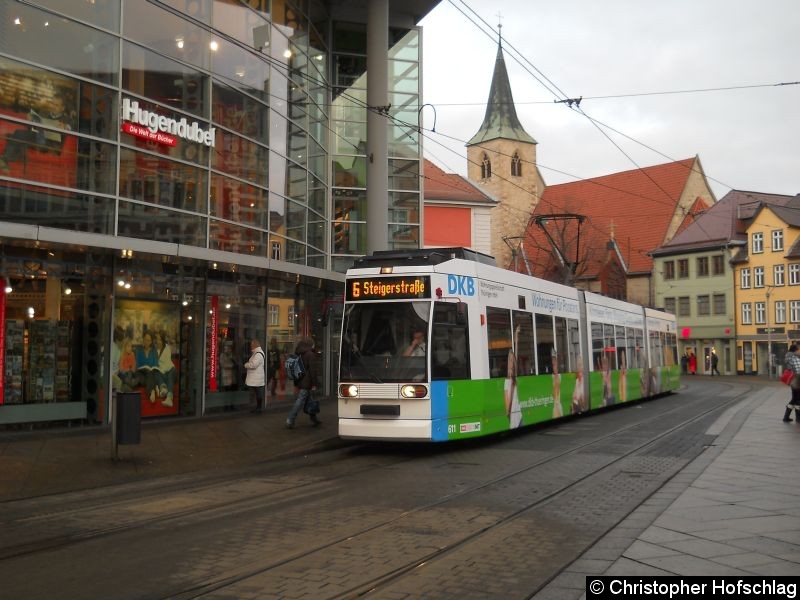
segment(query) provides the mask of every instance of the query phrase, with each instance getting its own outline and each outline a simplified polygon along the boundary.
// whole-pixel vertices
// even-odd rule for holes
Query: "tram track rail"
[[[6,546],[0,546],[0,561],[37,553],[59,549],[67,546],[185,517],[195,517],[205,514],[212,514],[221,510],[230,512],[232,506],[246,511],[254,503],[260,506],[269,501],[280,502],[282,496],[291,495],[311,486],[318,486],[346,477],[407,462],[414,458],[405,458],[379,465],[355,469],[335,476],[287,485],[265,496],[264,490],[235,498],[228,497],[215,501],[209,501],[204,504],[145,518],[139,513],[133,513],[129,520],[102,527],[74,531],[69,533]],[[95,510],[107,513],[112,510],[138,506],[150,502],[157,502],[167,494],[176,493],[182,495],[210,493],[215,494],[229,485],[231,481],[243,479],[241,473],[232,477],[217,478],[212,482],[203,482],[192,485],[188,489],[180,484],[168,484],[143,494],[116,500],[98,499],[92,506],[73,507],[62,510],[52,510],[20,518],[0,520],[0,524],[5,530],[12,525],[25,526],[38,522],[67,518],[71,516],[92,514]],[[278,486],[282,485],[277,480],[288,467],[279,467],[276,474],[258,474],[259,470],[273,466],[280,459],[274,459],[257,468],[249,467],[244,478]],[[275,482],[270,482],[270,478],[276,478]]]
[[[508,481],[571,455],[584,452],[613,438],[622,436],[646,424],[645,420],[631,424],[480,484],[441,497],[434,501],[408,510],[397,516],[303,550],[283,557],[279,560],[250,564],[228,571],[197,585],[161,597],[183,600],[205,597],[268,573],[295,565],[301,565],[303,561],[320,562],[313,560],[315,556],[332,553],[339,547],[352,544],[362,538],[390,528],[416,514],[438,508]],[[740,401],[750,391],[747,390],[685,419],[643,443],[639,443],[622,454],[610,459],[606,463],[586,474],[509,513],[490,524],[479,528],[446,545],[418,556],[377,576],[369,577],[327,597],[341,599],[359,598],[376,594],[416,572],[420,568],[444,559],[461,549],[521,517],[563,495],[592,477],[653,446],[668,437],[703,419],[722,412]],[[661,413],[660,419],[683,409],[676,406]],[[543,580],[542,587],[548,582]]]

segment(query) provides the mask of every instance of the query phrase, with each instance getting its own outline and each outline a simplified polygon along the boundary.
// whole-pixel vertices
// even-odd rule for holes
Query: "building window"
[[[786,302],[782,300],[775,302],[775,323],[786,323]]]
[[[800,264],[789,264],[789,285],[800,285]]]
[[[774,265],[773,277],[774,277],[773,281],[775,286],[781,286],[785,285],[785,266],[781,264],[781,265]]]
[[[295,309],[294,305],[293,305],[289,307],[288,314],[288,324],[289,328],[293,328],[295,324],[295,318],[296,316]]]
[[[678,307],[678,316],[691,316],[690,305],[690,299],[687,295],[686,297],[680,297]]]
[[[722,315],[726,314],[726,298],[725,294],[713,294],[714,315]]]
[[[752,234],[752,253],[755,254],[759,253],[763,253],[763,232],[756,232]]]
[[[664,298],[664,307],[665,311],[670,313],[675,314],[676,302],[674,297]]]
[[[766,302],[755,302],[755,320],[756,324],[766,324]]]
[[[741,308],[741,314],[742,324],[752,324],[751,307],[751,303],[742,303]]]
[[[268,304],[268,325],[271,326],[276,327],[280,325],[280,313],[279,306],[274,304]]]
[[[670,280],[675,278],[675,266],[674,261],[664,261],[664,279]]]
[[[709,261],[708,257],[697,257],[697,263],[698,277],[704,277],[709,275]]]
[[[481,168],[481,179],[487,179],[491,177],[491,163],[486,153],[484,153],[482,157]]]
[[[773,230],[771,234],[772,242],[772,251],[782,251],[784,247],[783,240],[783,230]]]
[[[679,259],[678,262],[678,278],[689,278],[689,259]]]
[[[281,243],[274,241],[271,244],[271,260],[281,260]]]
[[[800,300],[791,300],[790,303],[790,322],[795,323],[800,322]]]
[[[740,289],[750,289],[750,268],[743,268],[740,273]]]
[[[511,175],[513,176],[522,177],[522,162],[517,152],[515,152],[511,160]]]
[[[716,255],[712,257],[712,263],[713,275],[725,275],[725,270],[724,255]]]
[[[764,269],[763,265],[758,267],[754,267],[753,272],[753,282],[754,288],[763,288],[765,284],[764,281]]]
[[[698,316],[710,315],[710,299],[709,295],[697,295],[697,312]]]

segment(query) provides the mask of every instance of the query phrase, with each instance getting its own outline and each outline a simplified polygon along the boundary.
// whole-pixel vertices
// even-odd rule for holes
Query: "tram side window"
[[[626,330],[626,366],[629,368],[638,368],[637,359],[635,350],[636,346],[636,337],[634,328],[627,327]]]
[[[676,365],[677,351],[675,346],[676,342],[676,336],[668,332],[661,332],[660,336],[662,345],[663,357],[663,366],[672,366]]]
[[[635,362],[636,368],[647,368],[646,351],[644,345],[644,331],[640,328],[635,328]]]
[[[508,373],[508,354],[511,349],[511,316],[509,310],[487,307],[486,312],[487,320],[488,354],[490,377],[506,377]]]
[[[616,365],[616,354],[615,331],[614,325],[604,324],[603,328],[604,330],[604,356],[605,360],[609,361],[609,368],[613,370],[618,368]]]
[[[616,354],[618,369],[627,369],[626,340],[625,328],[621,326],[615,326],[616,348]]]
[[[553,316],[537,314],[536,319],[537,364],[537,374],[546,374],[552,372],[552,353],[555,348],[554,343]]]
[[[569,370],[568,351],[567,353],[568,342],[567,319],[560,317],[555,317],[555,347],[558,372],[563,373]]]
[[[516,375],[529,375],[536,373],[535,356],[534,350],[535,345],[532,314],[520,311],[513,311],[514,347],[516,351],[517,367]]]
[[[661,348],[661,342],[658,331],[650,331],[649,336],[650,352],[652,359],[652,367],[658,367],[662,366],[662,360],[663,358]]]
[[[568,370],[573,372],[578,370],[578,366],[580,357],[580,337],[579,322],[574,319],[568,319],[567,322],[568,337],[569,343],[568,347],[569,359],[569,366]]]
[[[669,351],[667,355],[667,365],[672,366],[678,364],[677,351],[677,335],[673,333],[669,333],[667,338],[669,345]]]
[[[469,355],[467,305],[462,306],[464,320],[460,326],[457,320],[458,305],[436,302],[434,306],[434,320],[432,334],[431,374],[433,380],[470,379]]]
[[[592,347],[592,360],[593,370],[599,370],[601,363],[604,348],[603,325],[600,323],[592,323],[591,331]]]

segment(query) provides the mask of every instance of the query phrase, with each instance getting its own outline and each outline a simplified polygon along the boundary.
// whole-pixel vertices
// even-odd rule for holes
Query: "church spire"
[[[517,116],[502,50],[502,37],[499,37],[496,61],[486,111],[483,122],[479,130],[468,142],[467,146],[478,144],[495,139],[500,138],[535,144],[537,143],[523,128]]]

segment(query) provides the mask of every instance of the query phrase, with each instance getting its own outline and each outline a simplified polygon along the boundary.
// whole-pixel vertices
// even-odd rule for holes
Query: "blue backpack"
[[[286,374],[296,385],[305,374],[305,368],[301,356],[297,354],[292,354],[286,357],[285,363],[284,365]]]

